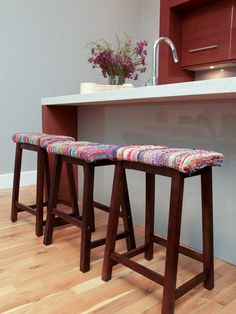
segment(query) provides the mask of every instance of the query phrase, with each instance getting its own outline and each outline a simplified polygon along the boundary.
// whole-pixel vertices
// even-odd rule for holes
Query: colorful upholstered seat
[[[124,160],[137,161],[141,162],[141,160],[139,160],[141,157],[143,153],[148,151],[152,152],[153,149],[162,148],[168,148],[164,146],[146,145],[136,144],[132,144],[130,145],[116,145],[110,146],[107,150],[107,157],[112,160]]]
[[[35,132],[17,132],[19,133],[15,133],[12,137],[12,140],[17,143],[23,143],[35,145],[40,146],[43,148],[47,148],[45,147],[50,143],[57,141],[73,141],[75,140],[73,137],[61,135],[52,135],[43,133]]]
[[[47,197],[50,193],[50,178],[49,169],[48,156],[45,149],[49,143],[60,141],[70,140],[70,142],[76,140],[72,137],[62,135],[51,135],[43,133],[33,132],[20,132],[14,134],[12,138],[16,145],[14,176],[13,187],[12,200],[11,219],[14,223],[18,218],[18,213],[25,211],[36,216],[35,232],[37,236],[42,236],[43,232],[44,218],[43,208],[48,205]],[[20,184],[21,170],[22,158],[22,154],[23,150],[32,151],[37,154],[37,172],[36,195],[36,202],[32,205],[28,205],[24,203],[19,202]],[[75,206],[72,210],[76,211]]]
[[[77,141],[73,142],[57,142],[49,144],[46,149],[47,153],[51,153],[55,154],[55,164],[51,182],[51,186],[44,239],[44,244],[48,245],[52,243],[53,232],[55,225],[55,216],[64,222],[69,223],[81,229],[80,271],[87,272],[90,268],[90,260],[91,250],[105,244],[106,237],[100,237],[93,240],[91,234],[95,229],[95,222],[96,218],[94,212],[94,208],[109,212],[109,207],[105,204],[94,201],[95,168],[100,167],[114,165],[114,162],[107,158],[106,151],[111,146],[97,143]],[[56,206],[59,200],[59,193],[62,165],[66,166],[68,190],[70,194],[72,204],[75,209],[78,208],[78,197],[76,191],[76,181],[74,177],[73,164],[83,168],[83,205],[82,216],[77,214],[72,216],[71,214],[67,213]],[[124,231],[117,233],[117,239],[121,239],[126,238],[127,250],[135,249],[135,240],[132,220],[132,216],[130,211],[129,196],[126,181],[125,173],[121,180],[124,185],[122,190],[121,197],[123,201],[121,208],[122,213],[121,215],[124,221]]]
[[[108,145],[90,142],[74,141],[76,142],[66,141],[64,142],[58,142],[52,143],[47,146],[47,152],[66,156],[73,157],[85,160],[87,162],[94,162],[98,160],[107,159],[106,153],[107,149],[111,147],[111,145]]]
[[[144,149],[144,146],[137,147],[125,146],[108,147],[107,155],[110,159],[115,160],[115,169],[109,215],[104,255],[103,259],[102,280],[109,281],[112,277],[112,270],[114,265],[119,264],[129,268],[134,272],[138,273],[153,281],[163,286],[163,297],[161,314],[174,314],[175,300],[191,290],[202,282],[204,283],[204,287],[210,290],[214,288],[214,266],[213,243],[213,204],[212,181],[212,166],[223,164],[223,155],[217,152],[192,149],[156,147]],[[145,174],[145,197],[144,216],[145,218],[144,243],[138,246],[130,252],[119,249],[116,244],[117,235],[116,234],[119,225],[120,207],[123,202],[121,197],[124,186],[127,186],[122,181],[126,170],[138,171]],[[198,176],[201,181],[202,242],[202,251],[197,251],[180,244],[180,237],[182,220],[184,193],[184,186],[191,176]],[[156,231],[155,220],[155,198],[156,194],[155,181],[155,175],[160,176],[167,177],[171,180],[170,188],[169,211],[167,215],[168,226],[167,227],[167,237],[159,236]],[[179,253],[187,256],[203,264],[201,272],[182,284],[177,283]],[[144,258],[148,261],[154,258],[154,243],[166,247],[164,272],[159,273],[155,270],[149,268],[147,261],[144,265],[137,260],[132,259],[136,256],[144,252]],[[133,186],[135,188],[140,186],[137,180]],[[140,192],[136,189],[136,194]],[[164,193],[160,198],[164,198]],[[190,197],[190,204],[191,206],[191,194]]]
[[[63,141],[75,141],[75,139],[73,137],[60,135],[49,135],[45,134],[45,136],[43,136],[40,140],[40,145],[41,147],[46,149],[47,146],[52,143],[60,141],[60,142]]]
[[[199,169],[203,168],[207,166],[217,166],[222,165],[224,158],[222,154],[212,151],[200,150],[195,149],[175,148],[159,147],[161,146],[152,147],[145,149],[145,146],[138,146],[134,147],[130,146],[117,146],[111,147],[107,150],[107,158],[114,160],[120,160],[136,162],[158,166],[162,167],[166,167],[175,169],[183,173],[191,173]]]

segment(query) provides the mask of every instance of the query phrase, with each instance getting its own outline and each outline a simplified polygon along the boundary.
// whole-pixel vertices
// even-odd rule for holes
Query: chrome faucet
[[[153,48],[153,70],[152,85],[154,86],[156,85],[157,75],[157,57],[156,59],[157,52],[157,48],[162,41],[166,42],[170,47],[172,52],[173,58],[175,63],[178,63],[179,59],[178,58],[176,48],[173,42],[167,37],[159,37],[155,42]]]

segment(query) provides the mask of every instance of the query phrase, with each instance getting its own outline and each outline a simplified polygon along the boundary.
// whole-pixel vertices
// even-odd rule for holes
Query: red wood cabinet
[[[227,0],[223,1],[219,1],[210,5],[206,6],[183,13],[182,28],[182,55],[181,62],[183,67],[192,67],[200,65],[222,62],[229,60],[230,56],[232,36],[232,23],[233,9],[232,0]]]
[[[170,8],[174,8],[180,11],[189,10],[213,3],[218,1],[220,0],[169,0],[169,4]]]
[[[236,60],[236,1],[234,0],[233,5],[233,11],[232,22],[231,39],[231,46],[230,55],[230,59],[232,59]]]
[[[231,63],[236,61],[236,0],[161,0],[160,5],[160,36],[167,36],[175,43],[180,61],[178,64],[174,64],[169,47],[163,44],[159,48],[159,73],[158,84],[177,82],[190,81],[194,79],[194,72],[190,71],[199,68],[214,64]]]
[[[194,77],[193,73],[189,71],[183,70],[180,62],[176,64],[174,63],[170,48],[166,44],[162,43],[159,47],[158,77],[158,84],[174,83],[179,82],[188,81],[192,81]],[[169,0],[161,0],[160,5],[160,36],[165,36],[170,38],[174,43],[176,47],[179,58],[181,58],[181,50],[182,28],[182,19],[180,14],[174,10],[170,9],[171,1]]]

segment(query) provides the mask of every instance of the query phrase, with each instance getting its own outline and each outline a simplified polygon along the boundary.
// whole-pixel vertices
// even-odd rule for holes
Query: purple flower
[[[94,68],[100,68],[104,77],[111,76],[119,76],[119,81],[124,83],[126,78],[137,80],[138,78],[138,73],[144,73],[146,70],[146,65],[145,60],[147,53],[146,46],[147,48],[147,41],[143,41],[137,42],[136,46],[133,46],[130,37],[126,36],[123,42],[116,36],[117,44],[116,49],[112,49],[110,44],[104,40],[101,40],[91,44],[91,55],[88,59],[88,61],[92,66]]]

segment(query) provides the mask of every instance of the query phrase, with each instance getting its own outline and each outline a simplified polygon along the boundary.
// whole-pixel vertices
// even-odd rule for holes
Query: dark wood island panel
[[[42,130],[44,133],[60,135],[66,135],[71,136],[77,139],[77,106],[67,106],[69,105],[64,106],[60,105],[61,106],[54,106],[42,105]],[[67,183],[66,179],[66,175],[65,168],[63,167],[61,179],[60,189],[59,196],[60,200],[67,202],[70,202],[69,192]],[[49,163],[50,173],[52,173],[53,167],[53,156],[50,156]],[[74,169],[75,180],[78,191],[78,173],[77,169]]]

